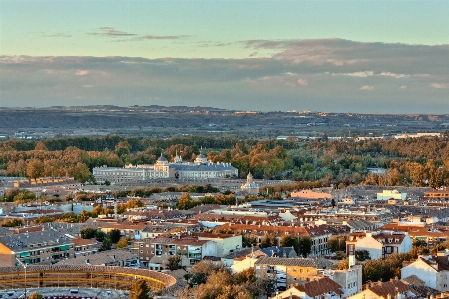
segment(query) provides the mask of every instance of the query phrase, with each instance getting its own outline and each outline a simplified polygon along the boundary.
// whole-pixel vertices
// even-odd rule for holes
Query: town
[[[248,171],[241,173],[242,166],[211,159],[217,157],[201,147],[185,162],[186,149],[178,146],[162,152],[149,163],[93,167],[91,176],[63,177],[41,177],[47,166],[43,164],[40,172],[36,161],[27,163],[25,177],[1,177],[0,230],[0,297],[5,298],[27,298],[30,294],[54,298],[70,296],[89,298],[134,298],[138,292],[149,292],[153,298],[222,298],[322,298],[449,298],[449,191],[446,186],[449,172],[445,159],[439,168],[426,170],[426,174],[414,174],[417,164],[405,164],[411,184],[388,179],[396,168],[369,167],[362,172],[366,180],[344,184],[335,180],[329,185],[324,184],[328,175],[317,181],[297,181],[287,177],[277,179],[254,167],[255,175]],[[44,142],[33,143],[35,159],[48,150]],[[443,146],[448,142],[443,136],[438,141]],[[420,137],[421,142],[426,142],[433,137]],[[117,144],[116,154],[124,149]],[[376,184],[368,183],[378,176]],[[320,141],[331,143],[349,141]]]

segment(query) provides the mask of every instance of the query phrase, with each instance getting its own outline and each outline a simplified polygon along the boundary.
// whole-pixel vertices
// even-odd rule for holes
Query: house
[[[328,277],[341,286],[345,289],[345,292],[348,296],[356,294],[362,291],[362,265],[351,265],[348,269],[342,270],[323,270],[323,275]]]
[[[146,224],[142,223],[133,224],[121,223],[112,223],[97,221],[95,221],[94,224],[96,226],[100,229],[106,233],[107,233],[115,229],[120,230],[122,236],[126,237],[130,240],[137,239],[141,239],[142,233],[142,231],[146,228]]]
[[[193,233],[191,234],[199,239],[197,240],[208,240],[212,241],[216,243],[217,250],[215,256],[220,257],[220,258],[242,247],[242,235],[225,234],[203,233]]]
[[[155,269],[160,270],[160,263],[153,264],[149,262],[153,257],[172,256],[180,256],[181,258],[185,257],[188,259],[183,259],[183,263],[182,266],[189,266],[194,264],[201,260],[205,256],[217,256],[217,243],[210,240],[198,240],[200,238],[189,235],[185,235],[177,234],[179,235],[165,236],[167,237],[161,236],[153,238],[138,240],[134,242],[133,251],[138,254],[140,263],[145,266],[149,267],[151,270]]]
[[[342,287],[331,279],[327,277],[322,277],[324,278],[315,279],[309,282],[301,283],[296,283],[291,286],[283,292],[277,294],[270,299],[285,299],[292,298],[313,299],[319,298],[328,299],[340,299],[345,293]]]
[[[376,198],[377,200],[386,201],[390,199],[402,200],[402,201],[406,199],[407,193],[402,193],[397,190],[384,190],[380,193],[377,193],[377,197]]]
[[[306,258],[293,258],[271,257],[264,256],[260,258],[254,263],[256,275],[258,277],[265,277],[267,276],[276,279],[277,286],[284,289],[298,282],[309,281],[313,278],[317,277],[317,269],[318,267],[314,259]]]
[[[412,248],[412,242],[407,232],[352,232],[348,237],[346,243],[347,253],[359,250],[366,250],[369,252],[371,259],[385,258],[394,253],[408,253]]]
[[[67,237],[71,239],[74,244],[74,249],[75,257],[91,255],[97,253],[99,249],[99,243],[94,239],[85,239],[68,235]]]
[[[300,226],[296,226],[292,224],[287,225],[268,225],[270,224],[263,225],[241,224],[232,224],[228,223],[219,227],[220,229],[229,231],[230,230],[235,232],[240,231],[244,233],[248,237],[256,237],[259,245],[266,234],[274,234],[278,244],[283,235],[289,235],[293,237],[310,237],[312,241],[311,254],[314,255],[318,255],[327,254],[329,251],[327,245],[328,239],[332,234],[332,233],[327,225],[318,225]]]
[[[54,230],[42,230],[40,231],[16,234],[0,237],[0,266],[6,266],[4,267],[19,265],[18,259],[19,261],[25,264],[53,264],[63,259],[74,257],[74,244],[71,239]]]
[[[406,266],[401,269],[401,277],[406,278],[414,275],[419,279],[424,282],[426,286],[430,287],[442,292],[446,292],[449,291],[449,251],[446,251],[443,256],[421,256],[415,261]]]
[[[57,263],[59,265],[85,265],[108,266],[135,267],[139,267],[139,260],[137,254],[131,252],[127,249],[116,249],[114,250],[103,251],[92,255],[84,256],[78,256],[75,258],[64,260]]]
[[[384,230],[402,232],[407,232],[409,236],[413,241],[420,240],[426,242],[428,246],[433,246],[433,245],[447,241],[449,238],[449,232],[441,230],[435,229],[431,229],[423,225],[425,224],[415,223],[399,222],[397,223],[390,223],[379,228],[379,230]]]
[[[393,279],[387,282],[375,282],[367,285],[365,290],[354,295],[348,297],[348,299],[376,299],[380,298],[389,299],[395,299],[418,298],[420,294],[416,291],[409,285],[397,279]]]

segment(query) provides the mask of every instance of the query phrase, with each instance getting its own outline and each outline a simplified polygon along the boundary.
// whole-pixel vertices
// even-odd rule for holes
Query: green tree
[[[168,261],[166,265],[171,271],[176,270],[179,268],[181,261],[181,257],[179,256],[168,257]]]
[[[144,280],[138,279],[134,284],[130,293],[130,299],[150,299],[149,291],[150,291],[149,287],[148,287],[146,282]]]
[[[86,227],[80,230],[80,234],[81,238],[86,239],[90,239],[95,238],[98,230],[95,228],[90,227]]]
[[[355,250],[355,258],[360,261],[363,261],[371,259],[370,254],[368,250]]]
[[[102,242],[106,239],[106,235],[107,236],[105,232],[99,229],[98,229],[95,234],[95,238],[98,242]]]
[[[102,243],[102,245],[100,249],[100,251],[106,251],[111,249],[112,244],[111,240],[107,237],[105,237]]]
[[[312,249],[313,241],[310,237],[306,236],[302,237],[299,237],[298,244],[298,256],[300,255],[304,257],[306,257],[310,254]]]
[[[121,236],[121,231],[118,229],[112,229],[107,233],[107,237],[109,238],[112,243],[116,243],[120,240]]]
[[[332,235],[334,236],[329,237],[328,242],[328,247],[331,252],[344,251],[346,251],[346,237],[344,236],[338,236]]]

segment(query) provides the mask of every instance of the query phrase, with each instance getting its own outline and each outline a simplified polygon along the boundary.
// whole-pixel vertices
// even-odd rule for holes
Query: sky
[[[314,1],[292,0],[201,0],[162,1],[56,0],[0,0],[0,107],[45,107],[57,105],[164,105],[209,106],[231,109],[267,111],[307,110],[329,112],[391,113],[449,113],[449,1],[425,0],[366,0]]]

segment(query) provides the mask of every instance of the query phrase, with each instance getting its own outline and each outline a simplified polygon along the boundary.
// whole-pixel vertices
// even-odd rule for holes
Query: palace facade
[[[225,163],[219,162],[215,163],[208,161],[205,155],[201,154],[192,162],[183,162],[181,157],[177,155],[171,164],[162,154],[155,164],[132,165],[130,164],[122,168],[116,167],[108,167],[106,166],[93,168],[93,174],[98,183],[103,183],[107,181],[113,184],[160,179],[172,178],[183,179],[196,179],[219,178],[228,178],[238,175],[238,170],[229,163]]]

